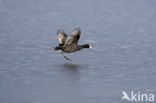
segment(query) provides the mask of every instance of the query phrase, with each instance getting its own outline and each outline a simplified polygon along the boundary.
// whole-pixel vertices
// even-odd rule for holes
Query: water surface
[[[75,1],[71,0],[12,0],[0,0],[0,103],[78,103],[120,103],[123,89],[128,93],[132,90],[136,92],[140,91],[142,93],[152,93],[156,95],[156,57],[155,59],[156,51],[155,45],[156,43],[156,18],[156,2],[153,0],[100,0],[79,0]],[[73,62],[66,61],[60,53],[52,50],[51,48],[58,44],[57,36],[56,35],[57,29],[64,29],[68,34],[76,27],[80,27],[82,32],[81,38],[78,44],[89,43],[93,48],[91,49],[87,49],[74,53],[66,55],[72,58]]]

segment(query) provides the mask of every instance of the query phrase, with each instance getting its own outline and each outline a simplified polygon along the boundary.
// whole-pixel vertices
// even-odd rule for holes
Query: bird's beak
[[[92,46],[89,46],[89,48],[92,48]]]

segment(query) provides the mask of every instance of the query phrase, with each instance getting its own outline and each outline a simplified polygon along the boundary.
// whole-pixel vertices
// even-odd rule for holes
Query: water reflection
[[[65,63],[62,65],[60,66],[68,69],[76,69],[80,68],[80,66],[76,64],[66,63]]]

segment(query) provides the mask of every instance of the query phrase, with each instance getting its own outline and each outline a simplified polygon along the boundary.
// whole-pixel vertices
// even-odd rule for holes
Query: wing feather
[[[65,43],[65,45],[71,45],[69,44],[76,43],[77,44],[81,34],[81,32],[80,28],[75,28],[71,33],[69,37],[67,39]]]
[[[66,34],[63,30],[58,30],[57,33],[58,39],[60,43],[61,44],[65,44],[66,41],[68,36]]]

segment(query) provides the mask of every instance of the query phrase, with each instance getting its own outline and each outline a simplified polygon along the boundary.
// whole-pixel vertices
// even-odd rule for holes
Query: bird
[[[71,53],[81,50],[85,48],[90,48],[92,47],[88,44],[79,45],[78,42],[80,38],[81,34],[81,32],[80,28],[75,28],[70,34],[68,37],[67,34],[61,29],[60,28],[57,32],[57,35],[59,42],[58,46],[56,46],[53,48],[56,52],[56,50],[61,50],[61,54],[63,55],[66,60],[72,61],[73,60],[63,54],[66,53]]]

